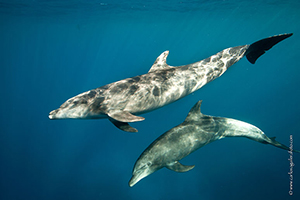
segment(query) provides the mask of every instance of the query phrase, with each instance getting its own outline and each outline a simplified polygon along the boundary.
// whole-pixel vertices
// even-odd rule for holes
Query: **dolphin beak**
[[[129,182],[129,186],[132,187],[140,180],[143,179],[138,177],[139,176],[133,175],[130,180]]]
[[[56,110],[54,110],[50,112],[49,115],[49,119],[53,120],[51,119],[57,119],[56,114],[58,111]]]
[[[49,119],[54,119],[53,112],[52,110],[49,114]]]
[[[133,175],[130,180],[129,182],[129,186],[132,187],[138,182],[145,177],[149,175],[150,174],[145,171],[144,171],[140,173],[137,173],[133,174]]]

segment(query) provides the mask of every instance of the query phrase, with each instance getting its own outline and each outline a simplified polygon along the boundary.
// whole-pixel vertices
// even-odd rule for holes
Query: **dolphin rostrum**
[[[74,97],[69,99],[57,109],[50,112],[49,119],[64,119],[68,118],[87,119],[93,119],[108,118],[115,126],[124,131],[133,132],[138,131],[127,123],[131,122],[135,122],[144,120],[144,118],[137,115],[151,111],[164,106],[177,100],[199,89],[206,84],[220,76],[231,66],[238,61],[245,55],[250,63],[254,64],[257,59],[274,45],[292,35],[292,33],[273,36],[256,42],[250,45],[246,45],[228,48],[210,57],[195,63],[177,67],[172,67],[165,62],[170,51],[163,52],[155,61],[148,73],[130,78],[111,83],[106,85],[80,94]]]
[[[185,172],[193,169],[195,165],[186,166],[180,163],[179,161],[198,149],[214,141],[227,137],[245,137],[264,144],[269,144],[290,151],[288,147],[276,141],[274,137],[269,138],[258,128],[245,122],[233,119],[220,117],[215,117],[202,114],[200,110],[201,102],[203,101],[198,101],[189,112],[184,122],[166,132],[159,137],[151,144],[150,144],[137,160],[134,166],[131,180],[129,182],[130,187],[134,186],[139,181],[147,176],[164,167],[165,167],[176,172]],[[300,153],[298,150],[292,150],[295,152]]]

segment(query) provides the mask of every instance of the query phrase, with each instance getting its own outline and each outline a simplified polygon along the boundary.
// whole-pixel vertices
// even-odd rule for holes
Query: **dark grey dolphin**
[[[258,128],[245,122],[229,118],[215,117],[202,114],[200,110],[201,102],[203,101],[198,101],[190,111],[184,122],[164,133],[151,144],[146,149],[140,156],[136,162],[133,171],[131,180],[129,182],[130,187],[134,186],[138,181],[147,176],[164,167],[177,172],[185,172],[194,168],[194,165],[188,166],[183,165],[179,161],[198,149],[214,141],[227,137],[245,137],[264,144],[269,144],[286,150],[290,150],[288,147],[276,141],[274,137],[269,138]],[[292,151],[299,153],[296,149]]]
[[[257,59],[274,45],[283,40],[291,36],[293,34],[282,34],[261,40],[250,45],[246,45],[228,48],[208,58],[195,63],[177,67],[170,66],[166,63],[166,59],[169,53],[168,51],[163,52],[156,60],[147,74],[125,79],[88,91],[71,98],[64,103],[57,109],[50,112],[49,119],[64,119],[68,118],[87,119],[94,119],[107,118],[117,127],[122,130],[130,132],[138,132],[135,128],[129,126],[128,122],[142,121],[144,118],[137,115],[151,111],[164,106],[177,100],[199,89],[204,85],[222,75],[227,69],[246,55],[247,59],[254,64]]]

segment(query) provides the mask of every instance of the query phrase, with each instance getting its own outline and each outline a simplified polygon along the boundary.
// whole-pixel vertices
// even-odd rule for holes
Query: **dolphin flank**
[[[166,62],[169,51],[163,52],[155,61],[148,73],[114,82],[106,85],[80,94],[69,99],[57,109],[50,112],[49,119],[65,119],[69,118],[84,119],[94,119],[107,118],[118,128],[124,131],[131,132],[136,132],[138,131],[127,123],[131,122],[135,122],[144,120],[144,118],[137,115],[151,111],[164,106],[184,97],[193,92],[199,89],[209,82],[219,77],[231,66],[238,61],[245,55],[250,63],[254,64],[259,57],[279,42],[291,36],[292,33],[273,36],[260,40],[250,45],[237,46],[225,49],[214,55],[201,61],[186,65],[177,67],[170,66]]]
[[[264,144],[269,144],[290,151],[288,147],[276,141],[274,137],[269,138],[258,128],[245,122],[229,118],[215,117],[202,114],[200,110],[201,102],[203,101],[198,101],[189,112],[184,122],[164,133],[151,144],[146,149],[137,160],[134,167],[131,180],[128,182],[130,187],[134,186],[138,181],[147,176],[164,167],[177,172],[185,172],[194,168],[194,165],[187,166],[180,163],[179,161],[198,149],[214,141],[227,137],[245,137]],[[295,152],[300,153],[298,150],[292,150]]]

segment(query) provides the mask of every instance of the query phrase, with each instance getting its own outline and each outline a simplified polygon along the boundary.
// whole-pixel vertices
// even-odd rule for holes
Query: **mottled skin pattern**
[[[250,124],[238,120],[226,118],[203,115],[200,111],[201,101],[199,101],[191,110],[183,123],[166,132],[154,141],[141,155],[134,166],[133,175],[129,183],[130,187],[134,186],[137,182],[143,178],[164,167],[177,172],[185,172],[194,168],[194,165],[190,166],[185,166],[179,163],[179,161],[198,149],[216,140],[226,137],[245,137],[264,144],[270,144],[289,151],[288,147],[276,141],[275,138],[269,138],[258,128]],[[295,150],[294,151],[299,153],[299,151]]]
[[[107,100],[110,100],[106,107],[110,108],[112,107],[115,109],[125,110],[135,114],[145,113],[163,106],[175,101],[199,89],[207,83],[222,75],[226,70],[229,67],[242,58],[244,53],[247,49],[247,45],[245,46],[226,49],[211,57],[196,63],[178,67],[173,67],[148,73],[143,75],[119,81],[108,85],[110,87],[103,93]]]
[[[50,119],[77,118],[106,118],[110,112],[119,111],[127,111],[133,114],[139,114],[151,111],[175,101],[199,89],[207,83],[222,75],[227,69],[242,58],[249,45],[245,45],[226,49],[206,59],[192,64],[176,67],[172,67],[166,64],[166,59],[168,51],[164,52],[155,62],[149,73],[115,82],[80,94],[68,100],[58,109],[51,112],[49,116]],[[126,120],[119,120],[125,122],[141,121],[145,118],[139,117],[138,119]]]
[[[250,45],[239,46],[226,49],[206,59],[192,64],[176,67],[169,66],[166,61],[169,52],[167,50],[159,56],[147,74],[121,80],[98,88],[78,95],[68,100],[57,109],[49,113],[49,119],[56,119],[77,118],[81,119],[98,118],[107,118],[117,127],[122,130],[130,132],[137,132],[137,130],[129,125],[128,122],[142,121],[144,118],[136,115],[154,110],[173,102],[199,89],[206,84],[220,76],[231,66],[238,61],[245,55],[249,62],[254,64],[256,60],[268,50],[281,41],[291,36],[293,33],[274,36],[260,40]]]

